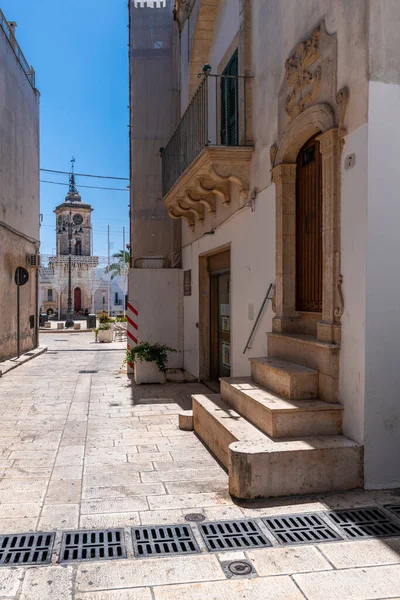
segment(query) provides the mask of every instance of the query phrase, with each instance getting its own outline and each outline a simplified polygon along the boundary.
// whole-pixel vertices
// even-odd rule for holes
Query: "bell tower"
[[[65,218],[71,218],[74,225],[72,254],[79,256],[92,256],[92,238],[91,215],[92,209],[90,205],[83,202],[75,184],[74,164],[75,159],[71,158],[71,170],[69,178],[69,190],[63,203],[57,206],[54,212],[56,216],[56,231],[58,232],[63,225]],[[65,256],[68,255],[69,243],[67,230],[62,230],[57,237],[57,255]]]

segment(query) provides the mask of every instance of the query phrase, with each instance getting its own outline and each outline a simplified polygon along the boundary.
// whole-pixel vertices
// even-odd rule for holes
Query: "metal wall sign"
[[[25,285],[28,282],[29,278],[29,274],[27,270],[25,268],[21,267],[17,267],[16,271],[15,272],[15,277],[14,277],[16,285],[19,286]]]
[[[29,278],[29,274],[27,270],[23,267],[17,267],[14,278],[15,282],[17,286],[17,357],[20,358],[20,287],[28,282]]]
[[[184,271],[184,296],[191,296],[191,283],[192,285],[191,277],[191,270],[188,270]]]

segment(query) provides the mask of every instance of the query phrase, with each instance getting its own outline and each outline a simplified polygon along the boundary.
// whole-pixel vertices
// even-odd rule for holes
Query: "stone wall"
[[[11,46],[2,29],[0,28],[0,171],[1,175],[0,198],[0,297],[1,316],[0,337],[0,360],[15,356],[17,352],[17,336],[16,332],[17,312],[17,291],[14,279],[15,269],[19,266],[27,267],[27,254],[35,254],[39,247],[39,92],[32,88]],[[36,345],[35,332],[36,323],[32,329],[29,317],[36,315],[36,271],[31,269],[29,282],[21,288],[21,351],[28,351]]]
[[[0,225],[0,305],[1,309],[0,342],[0,361],[17,355],[17,287],[14,280],[15,269],[19,266],[26,266],[26,255],[36,253],[37,245]],[[29,268],[29,280],[25,285],[20,287],[20,343],[21,353],[28,351],[36,346],[35,327],[31,328],[30,318],[36,314],[36,277],[37,271]]]

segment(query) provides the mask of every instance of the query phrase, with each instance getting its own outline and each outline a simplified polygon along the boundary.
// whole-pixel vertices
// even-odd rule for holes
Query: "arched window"
[[[80,256],[82,253],[82,243],[80,239],[76,239],[75,250],[75,255],[76,255]]]

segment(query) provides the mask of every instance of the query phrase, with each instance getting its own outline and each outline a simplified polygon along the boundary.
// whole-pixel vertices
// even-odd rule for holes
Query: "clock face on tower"
[[[73,217],[73,221],[75,225],[81,225],[83,221],[83,219],[82,215],[78,214],[75,214]]]

